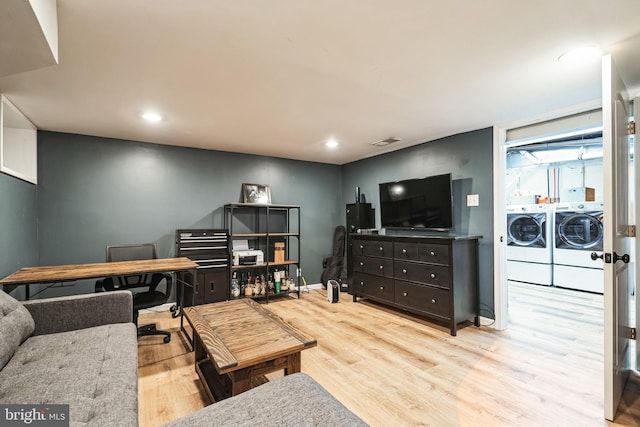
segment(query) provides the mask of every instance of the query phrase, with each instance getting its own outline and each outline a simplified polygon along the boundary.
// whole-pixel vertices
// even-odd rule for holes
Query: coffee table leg
[[[287,361],[287,365],[284,371],[284,374],[287,375],[300,372],[301,370],[301,352],[297,352],[292,354],[288,356]]]
[[[250,389],[251,387],[251,373],[250,369],[241,369],[231,373],[232,385],[232,396],[237,395]]]

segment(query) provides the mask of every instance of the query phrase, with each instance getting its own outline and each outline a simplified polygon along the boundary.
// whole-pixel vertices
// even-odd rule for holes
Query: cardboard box
[[[283,242],[276,242],[274,245],[274,263],[284,263],[285,261],[285,243]]]
[[[573,188],[569,188],[562,191],[561,198],[562,202],[580,202],[595,201],[595,189],[588,187],[575,187]]]

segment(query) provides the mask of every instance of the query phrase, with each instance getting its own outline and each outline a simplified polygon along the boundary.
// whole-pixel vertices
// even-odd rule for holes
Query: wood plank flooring
[[[322,291],[313,290],[298,300],[293,297],[268,303],[267,308],[318,341],[317,347],[302,352],[302,370],[313,377],[338,399],[372,426],[551,426],[569,425],[590,426],[625,426],[640,425],[640,380],[634,376],[625,394],[615,424],[603,420],[603,354],[602,296],[553,288],[513,285],[509,288],[511,327],[506,331],[499,332],[488,326],[475,327],[470,325],[458,330],[458,337],[451,337],[446,326],[363,300],[355,304],[343,293],[341,303],[329,304]],[[140,427],[157,426],[209,404],[193,367],[193,356],[178,333],[174,333],[170,344],[162,344],[160,337],[139,338],[139,393]],[[140,315],[140,324],[157,322],[160,329],[178,330],[179,319],[172,319],[168,312]],[[270,380],[278,379],[281,372],[267,375]],[[304,397],[297,404],[304,409]]]

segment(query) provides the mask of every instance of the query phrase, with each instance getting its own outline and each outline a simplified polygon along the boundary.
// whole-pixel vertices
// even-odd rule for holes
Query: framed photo
[[[270,189],[268,185],[258,184],[251,184],[243,183],[242,186],[243,202],[246,203],[271,204],[271,200]]]

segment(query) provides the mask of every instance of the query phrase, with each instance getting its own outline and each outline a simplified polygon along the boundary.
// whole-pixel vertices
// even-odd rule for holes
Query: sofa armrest
[[[34,335],[41,335],[68,331],[115,323],[126,323],[133,322],[133,299],[130,291],[115,291],[111,292],[78,295],[26,301],[22,302],[31,314],[35,322],[35,328]]]

